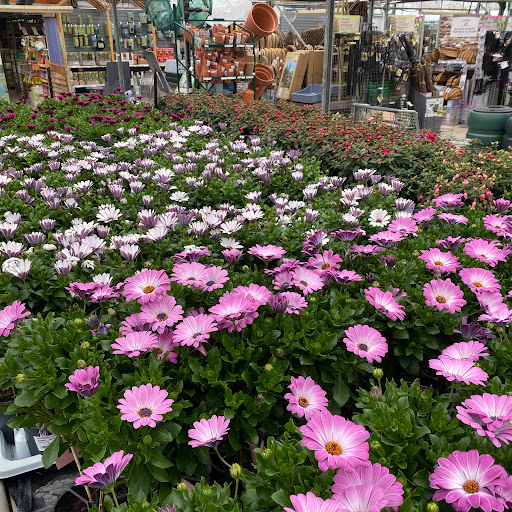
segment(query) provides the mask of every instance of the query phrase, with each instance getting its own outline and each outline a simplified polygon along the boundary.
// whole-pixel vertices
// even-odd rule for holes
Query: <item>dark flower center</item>
[[[145,294],[149,294],[153,292],[156,289],[153,286],[149,285],[143,289],[143,291]]]
[[[331,455],[339,455],[343,452],[341,447],[338,443],[334,442],[327,442],[325,446],[327,452]]]
[[[167,314],[162,312],[162,313],[157,314],[156,318],[157,318],[158,321],[163,321],[167,320],[168,316]]]
[[[360,350],[367,352],[368,350],[368,346],[366,344],[362,343],[360,344],[358,344],[357,348]]]
[[[435,298],[438,303],[446,303],[446,299],[444,297],[440,296],[439,296]]]
[[[308,283],[304,281],[302,281],[301,279],[300,284],[306,287],[308,286]]]
[[[198,332],[192,335],[193,340],[194,339],[196,339],[202,335],[202,333]]]
[[[190,281],[196,281],[196,278],[194,277],[189,277],[185,280]]]
[[[497,417],[496,416],[492,416],[489,418],[493,421],[496,421],[497,419]]]
[[[479,486],[477,482],[470,480],[463,485],[464,492],[465,491],[470,494],[473,494],[479,491]]]
[[[215,284],[215,282],[211,280],[207,282],[206,283],[207,286],[213,286],[211,285]]]
[[[305,397],[301,397],[298,399],[298,403],[301,407],[305,408],[307,407],[309,403],[308,401]]]
[[[138,415],[141,417],[150,417],[152,413],[153,412],[149,409],[147,408],[143,408],[138,411]]]

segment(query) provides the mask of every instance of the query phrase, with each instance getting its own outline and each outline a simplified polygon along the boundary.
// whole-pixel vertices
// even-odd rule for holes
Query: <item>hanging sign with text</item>
[[[476,38],[478,32],[480,20],[480,16],[455,16],[455,14],[452,18],[450,37],[455,38]]]
[[[334,33],[347,34],[354,34],[360,32],[360,21],[361,17],[357,15],[335,15],[334,22]]]

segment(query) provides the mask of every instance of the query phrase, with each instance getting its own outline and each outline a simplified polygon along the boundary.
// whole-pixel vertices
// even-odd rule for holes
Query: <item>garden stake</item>
[[[79,459],[75,449],[73,445],[70,445],[70,449],[73,455],[76,464],[79,471],[80,475],[83,475],[83,473]],[[94,501],[90,488],[88,486],[84,486],[86,492],[90,502]]]

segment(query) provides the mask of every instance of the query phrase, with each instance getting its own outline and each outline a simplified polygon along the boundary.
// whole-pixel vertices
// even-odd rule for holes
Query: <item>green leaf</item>
[[[60,436],[56,436],[52,442],[44,451],[42,457],[42,463],[46,469],[50,468],[54,463],[58,457],[59,453],[60,443]]]
[[[349,390],[346,384],[343,380],[341,376],[338,376],[334,384],[333,389],[333,398],[337,405],[341,407],[348,401],[349,395]]]
[[[151,487],[152,479],[151,474],[148,469],[146,465],[140,463],[136,463],[131,465],[131,469],[130,474],[128,480],[128,486],[131,494],[136,494],[141,490],[145,495],[150,491]]]
[[[274,492],[271,496],[272,500],[276,503],[282,507],[289,507],[291,502],[290,499],[290,494],[283,489],[279,489],[278,491]]]
[[[17,396],[14,402],[16,406],[23,407],[32,407],[38,400],[38,398],[32,393],[28,391],[24,391],[18,396]]]

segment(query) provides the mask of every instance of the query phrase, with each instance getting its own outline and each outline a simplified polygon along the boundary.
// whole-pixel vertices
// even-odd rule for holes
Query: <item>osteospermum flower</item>
[[[288,387],[291,392],[283,395],[289,402],[287,410],[301,417],[305,417],[307,421],[315,414],[327,408],[328,402],[325,391],[308,376],[307,378],[301,377],[291,377],[291,383]]]
[[[141,306],[141,319],[149,324],[150,324],[152,330],[162,334],[166,328],[171,327],[183,318],[183,310],[182,306],[176,304],[176,300],[173,296],[165,295],[157,300],[155,300]]]
[[[140,331],[138,332],[129,332],[123,337],[116,338],[116,343],[114,343],[110,346],[114,349],[113,354],[124,354],[131,358],[139,356],[141,353],[149,351],[149,350],[158,348],[158,339],[156,334],[146,331]]]
[[[99,370],[99,366],[93,367],[89,366],[83,369],[79,369],[75,370],[74,374],[69,377],[69,383],[65,383],[65,387],[85,397],[91,396],[95,394],[98,388]]]
[[[188,430],[188,435],[192,440],[187,443],[194,448],[201,446],[214,447],[220,443],[229,430],[229,426],[230,420],[222,416],[213,415],[209,420],[202,419],[193,423],[194,428]]]
[[[153,300],[157,300],[168,291],[170,290],[170,280],[164,270],[147,270],[131,277],[125,280],[122,293],[126,298],[127,302],[132,300],[137,299],[140,304],[144,304]]]
[[[334,485],[332,486],[333,498],[336,499],[340,496],[346,495],[348,490],[359,485],[366,485],[371,484],[374,489],[381,489],[384,494],[380,501],[380,509],[390,507],[396,511],[403,502],[403,485],[397,481],[395,476],[389,472],[389,469],[377,463],[359,467],[352,471],[339,470],[334,477]]]
[[[394,321],[400,320],[401,322],[405,317],[404,306],[400,305],[395,299],[391,291],[382,292],[379,288],[373,287],[369,287],[365,292],[366,299],[378,310],[384,313],[389,318]]]
[[[454,208],[463,204],[462,198],[464,194],[456,194],[448,193],[437,197],[432,200],[438,208],[445,209],[450,208]]]
[[[480,315],[478,318],[479,321],[485,321],[493,323],[497,325],[505,325],[512,322],[512,310],[508,308],[505,304],[501,304],[498,308],[489,309],[487,313]]]
[[[493,273],[485,269],[477,268],[464,268],[459,273],[462,280],[473,292],[487,291],[492,292],[499,292],[501,288],[499,282],[495,277]]]
[[[427,250],[422,250],[422,255],[418,258],[426,262],[426,268],[430,270],[438,270],[442,274],[454,273],[460,266],[458,258],[452,255],[451,252],[443,252],[436,248],[434,248]]]
[[[366,325],[359,324],[353,327],[349,327],[344,333],[346,337],[342,340],[346,344],[347,350],[363,358],[366,358],[370,363],[375,360],[380,363],[388,350],[388,346],[384,337],[375,329]]]
[[[214,306],[209,309],[218,323],[219,329],[227,328],[228,332],[232,332],[235,328],[238,331],[251,324],[258,315],[257,309],[259,305],[251,296],[245,294],[245,292],[230,292],[222,296],[219,301],[219,304]]]
[[[369,224],[373,227],[386,227],[389,223],[391,218],[387,211],[382,209],[375,209],[370,213],[369,220]]]
[[[217,323],[213,315],[200,314],[186,317],[182,322],[177,325],[174,331],[174,342],[186,346],[192,346],[197,349],[201,344],[206,342],[210,337],[210,333],[217,331],[218,329]]]
[[[199,262],[194,262],[190,263],[180,263],[175,265],[170,280],[175,281],[185,286],[189,286],[193,289],[202,288],[206,273],[207,267]]]
[[[357,485],[346,490],[344,494],[332,496],[339,505],[338,512],[379,512],[384,508],[386,501],[385,502],[384,491],[380,488],[375,488],[372,483],[363,484]]]
[[[22,302],[16,300],[10,305],[5,307],[4,309],[0,310],[0,335],[5,337],[9,335],[12,329],[14,329],[22,319],[31,314],[30,311],[24,311],[26,306]]]
[[[343,285],[347,285],[351,283],[363,280],[362,276],[353,271],[343,269],[345,270],[337,271],[339,270],[328,269],[327,275],[333,279],[338,283]]]
[[[512,404],[512,396],[506,395],[501,396],[487,393],[481,395],[474,395],[457,406],[457,419],[477,430],[477,435],[489,437],[495,446],[501,447],[501,441],[508,445],[512,438]]]
[[[438,465],[430,476],[431,487],[439,490],[433,495],[433,500],[444,500],[452,506],[456,511],[467,512],[472,508],[476,509],[481,508],[485,512],[495,511],[502,512],[505,506],[495,494],[495,489],[503,484],[507,476],[505,470],[500,465],[495,465],[493,457],[486,454],[480,455],[476,449],[468,452],[456,451],[452,452],[447,458],[442,457],[438,459]]]
[[[431,221],[433,218],[435,214],[435,210],[436,209],[428,207],[430,208],[425,208],[421,210],[414,214],[412,218],[418,223],[422,223]]]
[[[388,231],[400,233],[405,236],[418,232],[418,227],[416,223],[413,219],[406,217],[402,217],[394,220],[390,223],[388,227]]]
[[[219,289],[224,287],[224,283],[229,280],[228,273],[226,270],[221,267],[214,266],[206,269],[203,275],[203,280],[201,288],[206,291],[212,291],[215,289]]]
[[[272,296],[272,292],[265,287],[266,286],[262,286],[252,283],[248,286],[238,286],[232,290],[235,292],[239,292],[251,297],[259,306],[267,304],[270,300]]]
[[[501,249],[498,247],[496,242],[488,241],[480,239],[475,239],[466,243],[463,250],[463,253],[477,259],[483,263],[487,263],[492,267],[496,266],[499,262],[506,262],[510,249]]]
[[[365,428],[337,415],[332,415],[329,411],[324,410],[313,416],[308,423],[300,428],[303,437],[301,444],[309,449],[313,450],[320,470],[324,472],[328,469],[345,468],[353,468],[366,463],[369,457],[369,445],[366,441],[370,435]]]
[[[451,345],[443,350],[441,354],[454,359],[466,359],[472,361],[477,361],[478,359],[489,355],[486,345],[478,341],[471,340],[467,342],[459,342]]]
[[[423,292],[427,306],[435,306],[440,311],[443,309],[447,310],[450,314],[461,311],[461,308],[467,303],[463,298],[463,291],[449,279],[443,280],[439,279],[435,279],[424,285]]]
[[[293,508],[288,507],[284,507],[284,512],[337,512],[339,509],[339,505],[335,500],[331,499],[323,500],[311,492],[305,494],[291,495],[290,498]]]
[[[293,279],[291,284],[298,287],[305,295],[312,293],[322,288],[325,284],[321,276],[317,271],[303,267],[299,267],[292,270]]]
[[[342,262],[342,258],[337,254],[330,250],[326,250],[320,254],[316,254],[308,259],[308,266],[318,271],[322,274],[331,269],[337,269],[340,267],[339,263]]]
[[[246,252],[257,257],[262,260],[266,261],[270,261],[275,259],[279,259],[287,253],[283,248],[273,245],[260,246],[258,244],[252,247]]]
[[[495,487],[495,494],[504,501],[505,506],[507,511],[508,510],[512,509],[512,475],[505,479],[503,485]]]
[[[488,374],[474,365],[473,361],[466,359],[453,359],[445,355],[441,355],[436,359],[429,360],[429,364],[430,368],[437,370],[435,374],[444,376],[449,381],[454,381],[463,382],[466,384],[484,385],[484,383],[488,378]]]
[[[174,400],[167,398],[168,392],[150,384],[146,384],[138,387],[132,387],[131,390],[126,390],[123,398],[119,399],[119,405],[117,407],[123,413],[120,419],[133,423],[133,427],[137,429],[143,426],[155,427],[157,421],[163,420],[163,415],[171,411]]]
[[[96,464],[83,470],[83,475],[75,479],[75,485],[82,485],[94,488],[109,488],[115,483],[122,473],[125,468],[131,460],[133,456],[132,454],[128,454],[124,455],[124,451],[122,450],[114,453],[103,462],[94,463]]]
[[[487,215],[482,219],[487,230],[491,231],[499,235],[510,226],[510,220],[512,217],[508,215],[501,217],[493,215]]]
[[[463,215],[459,215],[447,213],[443,213],[438,215],[438,219],[444,220],[450,224],[467,224],[468,220],[468,218]]]
[[[283,292],[279,294],[286,301],[286,308],[284,312],[290,314],[299,314],[302,309],[307,308],[308,304],[304,297],[298,293],[294,292]]]

